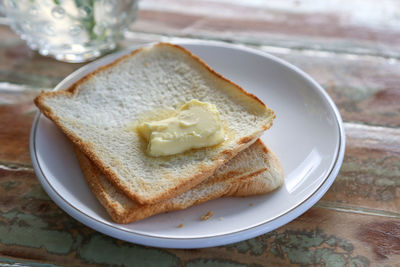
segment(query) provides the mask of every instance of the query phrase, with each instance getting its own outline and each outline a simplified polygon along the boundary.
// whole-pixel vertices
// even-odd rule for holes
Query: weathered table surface
[[[242,44],[271,53],[300,67],[317,80],[327,91],[339,108],[345,123],[347,146],[343,166],[338,177],[328,192],[314,207],[294,221],[270,233],[249,240],[226,246],[189,250],[161,249],[131,244],[98,233],[73,219],[53,203],[43,190],[34,173],[29,154],[29,133],[36,109],[31,100],[41,90],[49,90],[67,75],[83,65],[62,63],[33,52],[5,25],[0,25],[0,264],[16,264],[34,266],[62,265],[77,266],[105,265],[206,266],[262,266],[266,265],[295,266],[400,266],[400,16],[400,6],[397,0],[376,1],[338,0],[313,1],[309,0],[278,1],[174,0],[143,0],[140,4],[139,18],[127,34],[123,46],[173,38],[209,39]]]

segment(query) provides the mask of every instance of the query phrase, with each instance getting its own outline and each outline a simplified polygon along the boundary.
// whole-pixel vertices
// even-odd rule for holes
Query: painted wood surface
[[[172,0],[143,0],[140,4],[139,17],[126,36],[121,48],[148,42],[178,38],[195,38],[225,41],[245,45],[273,54],[294,64],[307,72],[323,86],[339,108],[345,123],[347,146],[343,167],[331,188],[315,206],[296,220],[270,233],[245,241],[221,247],[189,250],[159,249],[130,244],[98,233],[73,219],[54,204],[43,190],[34,173],[29,154],[29,133],[36,109],[31,100],[42,90],[50,90],[67,75],[83,65],[62,63],[33,53],[6,25],[0,27],[0,265],[61,266],[135,265],[140,266],[342,266],[400,266],[400,61],[400,4],[393,0],[278,1]]]

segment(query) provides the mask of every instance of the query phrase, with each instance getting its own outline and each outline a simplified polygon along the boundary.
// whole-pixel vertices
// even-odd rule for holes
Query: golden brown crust
[[[245,144],[253,140],[251,137],[244,137],[240,139],[238,143],[241,144]]]
[[[82,171],[87,181],[90,188],[103,207],[104,207],[111,217],[116,223],[124,224],[137,221],[151,216],[157,214],[169,211],[180,210],[186,208],[186,206],[181,206],[171,205],[171,202],[166,201],[155,204],[142,205],[138,203],[134,203],[129,209],[122,210],[113,202],[109,198],[106,192],[106,190],[99,181],[99,176],[102,175],[99,169],[75,146],[74,147],[75,153]],[[194,204],[199,204],[209,200],[209,198],[215,197],[222,194],[222,192],[213,193],[215,194],[210,195],[206,198],[198,199]]]
[[[124,224],[140,220],[156,214],[177,210],[181,210],[219,197],[232,196],[248,196],[267,192],[265,186],[257,177],[268,171],[267,168],[258,169],[241,177],[241,172],[232,171],[222,176],[215,176],[212,181],[208,182],[209,186],[213,186],[218,181],[224,180],[229,182],[206,196],[195,200],[194,203],[187,203],[178,205],[172,201],[167,200],[154,204],[142,205],[138,203],[130,202],[131,206],[124,209],[119,208],[109,197],[106,190],[100,181],[101,172],[79,149],[75,147],[75,152],[83,173],[91,189],[98,200],[105,208],[111,217],[115,222]],[[271,153],[258,138],[255,145],[262,148],[265,153]],[[273,165],[279,163],[272,153],[270,158],[274,161]],[[233,179],[230,178],[237,177]]]
[[[88,159],[75,145],[74,147],[75,153],[79,164],[84,175],[90,188],[96,197],[102,205],[107,211],[114,221],[118,222],[121,215],[118,208],[116,204],[108,200],[104,189],[101,183],[99,183],[97,179],[98,171],[96,168]]]
[[[259,175],[260,175],[268,170],[267,168],[263,168],[254,172],[241,177],[240,177],[233,182],[232,182],[230,187],[229,190],[221,197],[234,196],[248,196],[249,194],[253,195],[265,193],[265,186],[266,185],[257,183],[257,180],[253,179]]]
[[[215,164],[211,169],[200,165],[200,171],[190,179],[183,181],[172,189],[160,194],[152,199],[146,198],[131,192],[129,188],[121,182],[116,173],[95,154],[91,148],[90,144],[83,142],[80,138],[64,127],[63,127],[59,118],[53,114],[51,110],[45,105],[43,99],[50,96],[63,95],[70,97],[77,93],[78,86],[90,79],[98,73],[107,69],[147,48],[142,47],[127,54],[106,65],[99,68],[83,77],[65,90],[47,92],[43,92],[33,100],[46,117],[50,118],[67,136],[100,170],[100,171],[106,175],[107,179],[126,194],[130,198],[142,204],[150,204],[159,202],[177,196],[200,183],[210,176],[217,168],[233,157],[239,152],[247,147],[261,135],[263,131],[271,127],[272,122],[262,127],[259,132],[252,136],[247,137],[239,141],[235,150],[223,151],[220,157],[215,160]],[[186,49],[178,45],[166,43],[159,43],[154,46],[170,46],[179,49],[197,61],[207,70],[222,80],[231,84],[243,94],[255,100],[275,116],[272,110],[268,109],[262,101],[252,94],[247,92],[239,86],[216,72],[198,57]]]

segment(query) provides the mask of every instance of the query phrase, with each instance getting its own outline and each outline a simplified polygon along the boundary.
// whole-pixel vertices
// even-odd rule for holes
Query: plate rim
[[[268,221],[257,224],[241,230],[212,236],[183,238],[185,237],[158,237],[140,233],[136,233],[128,230],[119,228],[113,225],[95,218],[77,208],[56,191],[47,178],[40,165],[37,154],[36,143],[36,134],[38,125],[42,114],[38,110],[31,128],[30,139],[30,152],[34,169],[39,180],[46,192],[58,206],[75,219],[95,230],[110,236],[130,242],[145,245],[156,247],[171,248],[200,248],[227,244],[252,238],[261,234],[269,232],[288,223],[302,214],[312,207],[328,190],[335,179],[341,167],[343,161],[345,149],[345,135],[343,122],[339,112],[336,106],[325,90],[312,78],[306,73],[297,67],[286,61],[262,51],[240,45],[223,43],[223,42],[199,40],[178,40],[180,41],[169,41],[179,45],[195,45],[212,46],[222,48],[226,48],[248,52],[271,60],[298,74],[313,85],[327,103],[334,115],[338,131],[338,144],[335,157],[332,165],[322,182],[315,191],[305,199],[284,213],[279,215]],[[66,81],[76,79],[77,72],[84,72],[89,70],[97,64],[102,65],[107,64],[128,53],[139,47],[146,46],[150,46],[156,42],[146,44],[133,46],[121,51],[114,53],[85,65],[71,73],[56,85],[52,91],[58,90]]]

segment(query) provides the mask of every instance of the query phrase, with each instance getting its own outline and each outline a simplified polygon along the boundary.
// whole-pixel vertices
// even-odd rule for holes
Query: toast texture
[[[155,45],[138,49],[108,65],[100,68],[78,81],[68,89],[60,91],[44,92],[35,98],[35,103],[44,114],[58,125],[69,138],[106,176],[111,183],[122,191],[130,198],[142,204],[156,203],[177,196],[202,182],[214,173],[216,169],[253,143],[266,130],[271,127],[275,117],[274,113],[253,95],[246,92],[237,85],[218,74],[196,56],[180,46],[164,43],[160,43]],[[227,139],[217,146],[194,150],[175,155],[156,158],[148,156],[145,152],[147,143],[140,137],[136,130],[138,123],[150,120],[162,120],[172,115],[183,103],[196,99],[213,104],[218,108]]]
[[[125,196],[123,192],[111,184],[105,176],[78,148],[74,149],[83,173],[93,193],[115,222],[123,224],[134,222],[156,214],[183,209],[214,199],[227,196],[247,196],[268,193],[280,187],[283,183],[283,171],[280,162],[272,152],[259,140],[258,140],[248,148],[242,151],[236,156],[218,169],[215,174],[204,181],[200,184],[186,192],[174,198],[154,204],[142,205]]]

